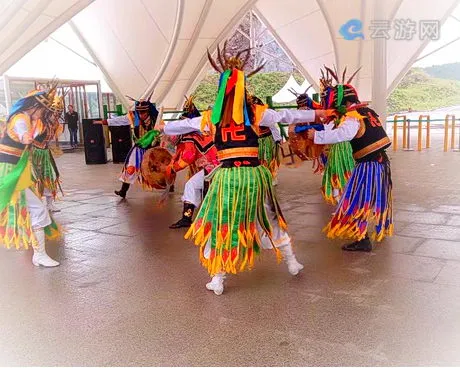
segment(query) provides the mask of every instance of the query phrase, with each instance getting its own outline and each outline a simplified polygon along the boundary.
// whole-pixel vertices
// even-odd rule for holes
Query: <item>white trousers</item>
[[[205,176],[204,170],[200,170],[187,181],[185,185],[183,194],[182,198],[181,198],[183,202],[187,202],[193,204],[196,208],[199,207],[202,201],[203,195],[204,184]]]
[[[41,199],[36,196],[31,189],[26,189],[25,191],[28,210],[30,214],[31,219],[31,223],[33,230],[43,228],[51,224],[51,220],[48,209]]]
[[[53,197],[53,193],[48,188],[44,188],[43,195],[46,197]]]
[[[272,228],[272,237],[271,241],[263,229],[259,222],[257,222],[257,229],[259,236],[261,240],[261,245],[263,249],[272,249],[273,245],[278,248],[287,245],[291,245],[291,240],[288,234],[285,230],[281,229],[277,220],[276,213],[272,209],[271,205],[270,200],[266,199],[264,205],[267,214]],[[212,241],[208,240],[204,252],[204,258],[209,259],[211,251],[211,242]]]

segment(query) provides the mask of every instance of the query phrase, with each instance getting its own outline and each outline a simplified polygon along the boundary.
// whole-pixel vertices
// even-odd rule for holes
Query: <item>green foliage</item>
[[[387,101],[389,113],[395,113],[411,109],[415,111],[419,111],[430,110],[442,107],[457,105],[460,103],[460,81],[435,78],[430,77],[424,70],[417,68],[413,68],[406,75],[396,89],[392,92]]]

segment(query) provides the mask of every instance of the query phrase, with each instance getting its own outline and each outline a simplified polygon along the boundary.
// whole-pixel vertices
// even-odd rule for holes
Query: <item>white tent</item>
[[[297,82],[292,75],[291,75],[285,85],[273,96],[272,97],[273,102],[278,103],[285,103],[289,102],[294,101],[296,97],[288,90],[293,90],[299,93],[303,92],[300,86]]]
[[[371,29],[377,20],[384,20],[393,26],[395,20],[409,20],[417,25],[424,20],[445,21],[458,4],[460,0],[437,0],[434,7],[433,0],[286,0],[281,2],[277,0],[76,0],[1,0],[0,5],[0,75],[60,26],[68,21],[103,73],[112,90],[121,98],[126,94],[138,97],[154,91],[153,99],[166,107],[180,106],[184,95],[192,90],[208,66],[205,52],[208,47],[212,52],[231,32],[248,10],[253,9],[270,30],[282,47],[308,80],[318,89],[317,82],[322,64],[335,64],[341,71],[346,65],[350,71],[363,66],[355,81],[363,100],[372,100],[378,111],[384,111],[387,96],[430,41],[416,35],[410,40],[398,40],[392,33],[390,38],[371,38]],[[363,37],[347,40],[338,30],[352,18],[361,21]]]

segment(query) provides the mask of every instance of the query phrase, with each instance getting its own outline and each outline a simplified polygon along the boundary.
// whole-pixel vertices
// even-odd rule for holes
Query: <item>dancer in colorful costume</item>
[[[124,126],[129,125],[134,127],[134,133],[135,143],[127,155],[119,180],[123,183],[120,190],[113,191],[114,193],[124,199],[130,186],[137,182],[142,185],[143,189],[148,190],[153,190],[142,177],[141,170],[141,165],[144,154],[148,148],[158,145],[160,132],[154,129],[158,114],[155,104],[150,101],[151,96],[145,100],[136,100],[128,96],[128,98],[134,102],[134,111],[130,111],[127,115],[111,118],[96,123],[100,123],[112,126]]]
[[[61,126],[59,122],[59,118],[62,114],[64,107],[62,97],[55,96],[51,107],[51,111],[46,114],[50,115],[49,120],[54,123],[45,125],[45,129],[43,133],[39,135],[33,140],[32,147],[32,164],[36,190],[40,198],[45,197],[49,212],[58,212],[59,210],[55,207],[53,202],[56,198],[58,190],[62,193],[62,189],[60,183],[60,175],[49,145],[52,140],[54,140],[61,130]]]
[[[48,257],[45,247],[45,232],[49,239],[58,236],[57,226],[51,218],[45,205],[34,191],[34,183],[32,179],[32,161],[30,157],[31,145],[35,139],[46,132],[48,125],[54,124],[52,117],[52,107],[56,91],[55,86],[48,91],[35,91],[15,103],[6,124],[6,130],[0,140],[0,243],[9,248],[13,246],[19,249],[28,249],[30,244],[34,250],[32,262],[35,266],[55,267],[60,263]]]
[[[329,145],[327,156],[327,161],[323,175],[322,186],[322,193],[325,200],[328,204],[337,205],[354,168],[355,164],[353,157],[352,147],[349,141],[345,141]],[[323,109],[337,109],[341,106],[334,105],[334,90],[331,75],[333,75],[338,83],[337,73],[326,67],[326,76],[322,70],[322,76],[320,80],[321,92],[321,103]],[[325,125],[325,130],[328,131],[336,129],[345,121],[345,115],[339,112],[337,118]],[[350,84],[359,69],[348,79],[347,84]],[[346,67],[342,79],[342,84],[345,84]]]
[[[167,181],[173,184],[177,172],[189,167],[193,164],[196,173],[187,180],[182,198],[183,204],[183,211],[182,218],[178,221],[169,227],[173,229],[177,228],[190,227],[195,208],[199,207],[204,196],[206,184],[205,177],[210,174],[219,163],[217,157],[217,150],[214,144],[213,137],[209,132],[194,132],[180,136],[177,146],[176,153],[167,170]],[[184,112],[182,119],[200,117],[201,115],[193,102],[193,95],[185,101],[183,108]]]
[[[223,53],[218,46],[218,61],[214,61],[208,51],[208,58],[215,70],[220,73],[220,79],[217,99],[212,112],[207,110],[201,117],[170,122],[164,129],[167,134],[183,134],[195,131],[209,131],[214,135],[220,166],[213,173],[209,189],[196,217],[185,237],[192,238],[196,245],[200,246],[200,260],[213,279],[205,286],[217,295],[223,294],[225,273],[236,273],[253,268],[255,257],[260,251],[261,247],[274,249],[279,259],[283,256],[287,263],[289,272],[293,275],[298,274],[303,268],[294,255],[290,238],[286,231],[287,226],[274,192],[271,174],[267,168],[261,165],[258,156],[258,127],[275,127],[278,122],[294,123],[315,120],[315,111],[271,110],[265,106],[253,105],[247,97],[245,86],[246,80],[244,66],[249,57],[249,50],[242,51],[233,56],[229,56],[224,45]],[[262,66],[248,74],[248,78],[260,70]],[[240,57],[245,51],[247,55],[243,61]]]
[[[353,151],[353,156],[357,163],[340,199],[337,209],[331,220],[324,230],[329,238],[344,238],[356,240],[352,243],[341,248],[346,251],[362,251],[369,252],[373,249],[368,234],[369,221],[375,222],[375,231],[372,235],[372,240],[381,241],[386,235],[391,236],[393,232],[392,185],[390,163],[385,150],[390,146],[391,142],[380,122],[377,113],[368,107],[360,107],[360,102],[355,88],[348,83],[335,86],[330,94],[331,102],[327,105],[335,107],[335,119],[340,119],[340,123],[335,129],[320,131],[308,131],[309,136],[316,144],[335,144],[349,141]],[[333,72],[334,79],[339,83]]]

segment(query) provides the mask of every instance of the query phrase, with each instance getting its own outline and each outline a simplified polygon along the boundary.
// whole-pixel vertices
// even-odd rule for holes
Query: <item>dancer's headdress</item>
[[[236,124],[242,124],[243,122],[247,125],[251,124],[248,111],[248,102],[246,98],[246,79],[252,76],[264,68],[265,63],[263,63],[245,75],[245,68],[250,56],[250,48],[239,51],[230,52],[227,48],[227,41],[225,41],[222,50],[217,45],[217,58],[213,59],[209,51],[207,52],[208,58],[212,66],[220,75],[218,94],[211,116],[211,121],[215,124],[219,123],[223,115],[224,103],[227,97],[233,93],[233,105],[232,118]]]

